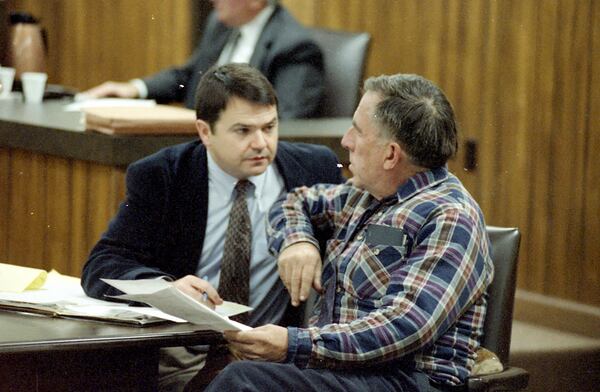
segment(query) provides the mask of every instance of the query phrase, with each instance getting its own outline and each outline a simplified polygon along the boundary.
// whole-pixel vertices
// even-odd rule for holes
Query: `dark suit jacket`
[[[279,114],[281,119],[314,117],[318,115],[318,111],[324,92],[324,71],[322,51],[310,38],[307,30],[303,27],[282,6],[277,6],[263,30],[249,64],[261,71],[274,86],[279,100]],[[203,73],[216,62],[232,30],[220,23],[213,11],[209,17],[199,45],[185,65],[168,69],[144,80],[148,88],[149,97],[161,102],[183,101],[188,108],[195,108],[195,89]]]
[[[206,148],[197,141],[166,148],[131,165],[127,173],[127,196],[107,230],[93,249],[83,269],[82,286],[89,296],[104,299],[104,295],[114,295],[120,293],[102,282],[99,278],[128,279],[141,279],[167,275],[175,279],[195,273],[202,253],[208,209],[208,177]],[[338,183],[343,180],[334,153],[326,147],[299,143],[295,144],[280,142],[275,161],[287,190],[303,185],[309,186],[318,183]]]

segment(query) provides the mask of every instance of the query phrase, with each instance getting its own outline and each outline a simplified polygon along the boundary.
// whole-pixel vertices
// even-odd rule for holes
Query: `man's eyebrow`
[[[269,121],[262,125],[273,125],[278,123],[278,117],[276,116],[274,117]]]
[[[273,126],[278,124],[279,122],[279,118],[275,117],[272,120],[265,124],[265,125],[269,126]]]
[[[255,127],[261,128],[268,125],[273,125],[278,123],[278,117],[276,116],[269,121],[265,123],[261,124],[254,124],[236,123],[232,124],[229,129],[232,129],[240,127],[245,128],[257,128]]]

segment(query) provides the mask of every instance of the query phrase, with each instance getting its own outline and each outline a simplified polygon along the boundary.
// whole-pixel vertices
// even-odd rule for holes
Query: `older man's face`
[[[266,6],[266,0],[211,0],[212,2],[218,18],[222,23],[230,27],[238,27],[252,20],[256,15],[261,10]]]
[[[375,186],[381,177],[385,152],[386,142],[385,138],[380,137],[380,132],[375,121],[373,116],[375,112],[376,106],[381,100],[381,96],[377,93],[368,90],[363,96],[354,114],[352,127],[347,131],[342,140],[342,146],[349,151],[349,156],[350,164],[349,168],[353,175],[352,181],[355,186],[365,189],[373,194],[377,188]]]

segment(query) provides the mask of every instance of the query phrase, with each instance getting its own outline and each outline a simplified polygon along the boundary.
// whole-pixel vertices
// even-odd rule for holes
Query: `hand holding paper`
[[[121,299],[146,303],[164,312],[196,324],[204,326],[209,329],[221,332],[228,330],[249,331],[251,327],[229,319],[228,317],[251,310],[252,308],[242,305],[226,301],[213,310],[180,291],[170,282],[158,279],[123,280],[101,279],[106,283],[118,289],[126,294],[113,297]]]
[[[207,276],[202,279],[194,275],[187,275],[171,283],[175,286],[175,287],[184,293],[208,306],[214,310],[216,305],[221,305],[223,302],[216,289],[208,281]]]

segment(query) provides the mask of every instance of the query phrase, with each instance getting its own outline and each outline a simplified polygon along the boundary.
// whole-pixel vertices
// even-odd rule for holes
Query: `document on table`
[[[252,328],[228,318],[230,317],[253,309],[243,305],[225,301],[223,305],[218,306],[213,310],[177,289],[172,283],[161,279],[120,280],[101,279],[106,283],[125,293],[124,295],[112,296],[115,298],[146,303],[166,313],[212,330],[222,332],[226,330],[248,330]]]
[[[87,297],[81,287],[79,278],[62,275],[53,270],[46,274],[42,286],[35,289],[30,288],[21,292],[5,289],[0,289],[0,309],[30,313],[42,314],[53,317],[61,317],[80,318],[142,326],[151,325],[168,321],[179,322],[186,322],[186,321],[149,307],[132,307],[124,303],[110,302]]]

